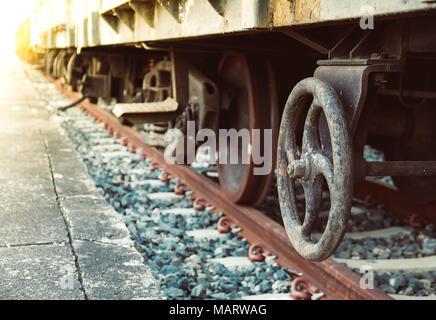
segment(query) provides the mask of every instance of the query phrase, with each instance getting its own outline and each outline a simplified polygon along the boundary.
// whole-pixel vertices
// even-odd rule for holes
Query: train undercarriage
[[[196,130],[209,129],[216,133],[221,129],[270,130],[272,134],[273,168],[268,174],[256,175],[253,169],[259,166],[250,155],[249,163],[233,164],[217,161],[221,189],[233,202],[254,206],[261,205],[276,181],[284,224],[293,246],[306,259],[320,261],[329,257],[336,249],[345,234],[353,198],[353,185],[367,177],[391,176],[397,188],[413,201],[422,204],[436,201],[436,98],[436,23],[433,15],[398,20],[380,20],[375,29],[363,29],[355,22],[291,30],[287,29],[216,37],[136,43],[132,45],[89,47],[78,52],[75,48],[53,49],[43,52],[44,71],[95,103],[101,98],[108,104],[115,101],[114,113],[124,125],[143,126],[151,131],[164,132],[176,128],[185,134],[184,141],[188,141],[187,121],[196,121]],[[330,199],[330,214],[321,239],[315,244],[311,238],[311,230],[319,215],[322,193],[328,192]],[[385,161],[367,162],[363,156],[366,144],[384,152]],[[251,135],[250,150],[264,150],[263,139],[254,139]],[[298,207],[295,198],[298,192],[304,192],[305,208]],[[246,152],[239,147],[239,155]]]

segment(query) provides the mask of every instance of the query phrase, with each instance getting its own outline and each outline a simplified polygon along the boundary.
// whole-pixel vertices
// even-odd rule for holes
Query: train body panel
[[[104,45],[113,45],[137,42],[150,42],[185,38],[208,37],[237,33],[248,33],[256,31],[268,31],[275,28],[289,27],[314,26],[323,23],[337,23],[344,20],[359,19],[366,14],[373,14],[377,16],[394,16],[400,14],[423,14],[436,9],[436,4],[420,0],[356,1],[326,0],[295,1],[281,0],[255,1],[251,0],[235,1],[213,0],[180,0],[176,1],[156,0],[139,0],[133,1],[111,0],[47,0],[39,2],[36,7],[34,19],[37,23],[41,48],[59,48],[72,47],[83,48]]]

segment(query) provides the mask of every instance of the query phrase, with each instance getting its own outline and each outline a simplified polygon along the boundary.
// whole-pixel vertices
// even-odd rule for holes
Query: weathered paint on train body
[[[38,38],[35,42],[45,49],[74,47],[78,48],[146,42],[155,42],[171,39],[206,37],[226,34],[255,32],[287,27],[296,27],[361,18],[363,6],[373,7],[375,16],[394,16],[400,14],[422,14],[436,10],[436,2],[423,0],[259,0],[130,0],[45,0],[37,2],[33,18],[33,26]]]

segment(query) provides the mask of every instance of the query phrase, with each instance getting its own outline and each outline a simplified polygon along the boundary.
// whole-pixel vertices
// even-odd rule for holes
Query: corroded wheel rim
[[[46,73],[49,75],[53,75],[54,65],[55,59],[57,55],[57,51],[55,50],[51,50],[46,56]]]
[[[71,85],[75,90],[73,81],[74,73],[74,68],[78,59],[78,56],[76,52],[74,52],[68,61],[66,73],[64,78],[66,78],[64,80],[66,84]]]
[[[253,129],[272,129],[272,171],[265,175],[254,175],[255,164],[250,154],[248,164],[223,164],[217,163],[221,188],[231,201],[238,203],[243,203],[256,206],[261,204],[269,191],[273,177],[275,158],[275,150],[277,145],[278,135],[277,129],[279,121],[277,95],[272,71],[268,60],[264,57],[232,53],[224,55],[220,62],[218,71],[221,87],[221,104],[227,103],[228,110],[221,109],[219,129],[234,129],[239,130],[245,128],[252,132]],[[256,141],[250,138],[251,150],[261,146],[253,145]],[[240,159],[243,151],[239,149]],[[263,135],[260,140],[263,144]]]
[[[316,78],[308,78],[297,84],[288,98],[281,124],[278,152],[278,174],[277,179],[280,204],[285,227],[289,238],[297,252],[308,260],[321,261],[329,257],[336,249],[342,240],[347,228],[352,201],[353,187],[352,146],[345,117],[341,103],[335,91],[326,83]],[[330,191],[330,209],[328,221],[320,240],[316,244],[311,241],[312,228],[321,210],[322,190],[324,178]],[[324,112],[330,135],[332,155],[330,158],[324,151],[319,135],[319,123],[320,117]],[[303,224],[298,216],[296,198],[296,181],[300,182],[304,190],[306,209]],[[296,129],[304,122],[304,130],[301,153],[298,151],[297,134]],[[303,112],[311,102],[307,115]]]

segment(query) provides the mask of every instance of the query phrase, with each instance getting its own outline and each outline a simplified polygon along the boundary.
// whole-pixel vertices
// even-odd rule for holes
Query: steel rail
[[[193,190],[196,197],[204,198],[212,205],[221,210],[242,228],[241,235],[251,243],[261,243],[268,250],[277,257],[277,262],[284,267],[303,273],[306,279],[325,293],[328,299],[353,300],[392,300],[392,298],[379,289],[364,289],[360,287],[360,276],[332,259],[328,259],[322,262],[313,262],[303,259],[293,248],[288,238],[285,230],[282,226],[254,208],[230,203],[217,184],[198,173],[188,166],[168,164],[165,160],[163,154],[155,148],[148,145],[142,141],[140,133],[130,127],[124,126],[113,116],[88,100],[84,100],[79,106],[84,112],[105,124],[106,129],[110,132],[126,139],[137,150],[141,149],[143,154],[159,163],[162,169],[177,177],[184,183]],[[59,82],[41,72],[44,77],[55,85],[57,89],[72,101],[76,101],[80,98],[80,94],[64,88]]]

